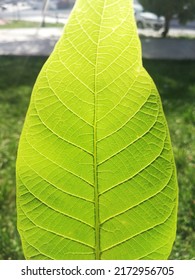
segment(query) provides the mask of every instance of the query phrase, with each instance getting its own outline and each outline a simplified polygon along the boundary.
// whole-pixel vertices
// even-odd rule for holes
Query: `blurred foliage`
[[[194,76],[195,62],[185,61],[176,61],[144,60],[144,65],[155,81],[161,95],[170,130],[177,167],[180,191],[179,202],[178,229],[176,241],[170,259],[190,259],[195,258],[195,221],[194,217],[195,209],[195,111],[195,81]],[[25,116],[29,101],[32,88],[38,73],[46,59],[39,57],[0,57],[0,259],[23,259],[21,245],[16,226],[15,180],[15,162],[18,142]]]
[[[20,241],[16,227],[16,215],[15,192],[15,163],[17,147],[19,138],[28,104],[31,91],[39,70],[44,62],[44,58],[30,58],[32,59],[16,57],[0,57],[0,259],[23,259]]]
[[[195,12],[194,14],[195,8],[195,0],[179,0],[175,1],[171,0],[163,0],[165,1],[159,0],[139,0],[139,1],[143,6],[146,9],[155,13],[160,16],[161,15],[172,17],[175,15],[177,15],[180,21],[180,22],[184,23],[195,18]]]

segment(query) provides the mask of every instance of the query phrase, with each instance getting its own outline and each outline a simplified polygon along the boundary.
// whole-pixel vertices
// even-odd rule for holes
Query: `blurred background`
[[[154,80],[159,90],[170,130],[177,167],[180,193],[179,202],[178,227],[177,236],[170,259],[195,259],[195,0],[141,0],[134,2],[134,12],[143,51],[143,64]],[[24,1],[10,0],[0,0],[0,260],[23,259],[22,249],[16,227],[15,182],[15,162],[18,143],[33,86],[40,70],[61,34],[76,0],[28,0]]]

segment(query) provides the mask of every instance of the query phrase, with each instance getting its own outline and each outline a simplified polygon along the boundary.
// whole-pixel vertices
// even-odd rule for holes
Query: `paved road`
[[[63,31],[63,28],[26,28],[22,29],[13,29],[5,30],[7,29],[0,30],[0,55],[25,55],[29,56],[34,55],[43,55],[47,56],[50,54]]]
[[[0,29],[0,55],[43,55],[47,56],[50,54],[63,31],[63,28],[27,28],[23,29]],[[143,56],[144,58],[165,59],[191,59],[195,60],[195,39],[185,39],[173,38],[169,39],[155,38],[149,38],[145,37],[140,41],[142,42]]]

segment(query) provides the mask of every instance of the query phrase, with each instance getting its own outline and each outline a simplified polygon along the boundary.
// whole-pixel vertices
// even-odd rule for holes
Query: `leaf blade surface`
[[[117,1],[105,0],[87,1],[79,0],[76,5],[63,34],[52,54],[44,66],[36,82],[19,145],[17,164],[18,214],[18,225],[26,258],[35,259],[166,259],[170,252],[175,236],[177,204],[177,187],[175,167],[168,130],[158,93],[154,84],[142,65],[140,44],[137,34],[132,7],[127,0]]]

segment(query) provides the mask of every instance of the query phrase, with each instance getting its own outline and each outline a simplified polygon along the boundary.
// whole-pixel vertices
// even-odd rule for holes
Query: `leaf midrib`
[[[98,179],[98,172],[97,151],[97,104],[97,96],[98,92],[97,87],[97,79],[98,75],[97,74],[98,58],[100,43],[100,38],[102,23],[103,17],[104,19],[104,13],[107,0],[104,1],[101,15],[99,32],[97,40],[96,57],[95,67],[94,72],[94,125],[93,123],[94,129],[94,144],[93,142],[94,148],[94,188],[95,216],[95,258],[96,260],[100,260],[100,252],[101,254],[100,245],[100,221],[99,204],[99,200]]]

